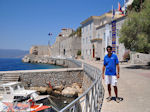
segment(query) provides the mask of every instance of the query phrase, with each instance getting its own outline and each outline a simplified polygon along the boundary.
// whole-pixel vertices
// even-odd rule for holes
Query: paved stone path
[[[133,65],[125,64],[120,64],[120,77],[118,80],[118,91],[119,97],[123,99],[120,103],[115,102],[115,100],[113,100],[109,102],[106,101],[106,99],[108,96],[107,88],[103,81],[104,88],[105,90],[104,101],[102,107],[102,112],[150,112],[150,69],[134,69],[134,66],[132,69],[126,67],[130,67]],[[95,66],[101,69],[102,69],[102,62],[88,61],[83,61],[85,62]],[[112,96],[115,97],[114,92],[112,87]]]

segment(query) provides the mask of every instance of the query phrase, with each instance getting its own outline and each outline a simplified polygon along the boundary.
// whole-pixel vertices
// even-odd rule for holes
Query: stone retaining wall
[[[23,83],[25,87],[29,86],[33,87],[48,86],[49,82],[50,82],[52,86],[55,86],[62,85],[65,87],[70,86],[74,83],[77,83],[82,86],[84,92],[87,88],[89,88],[91,84],[92,84],[94,80],[90,75],[92,71],[92,70],[86,67],[89,71],[90,70],[88,73],[86,69],[86,73],[81,67],[81,63],[77,61],[73,61],[66,59],[58,59],[46,57],[35,57],[32,55],[30,55],[26,57],[24,61],[28,62],[37,63],[47,63],[51,64],[60,65],[66,67],[70,67],[68,68],[56,69],[38,70],[28,70],[16,71],[12,71],[0,72],[0,79],[1,81],[1,77],[6,74],[19,74],[20,78],[19,77],[19,81],[23,82]]]
[[[80,66],[78,66],[74,63],[66,59],[62,59],[54,58],[43,56],[30,55],[26,55],[22,60],[23,62],[32,63],[40,63],[49,64],[58,65],[70,68],[77,68]]]
[[[63,85],[64,87],[69,86],[71,86],[71,84],[76,82],[77,83],[81,85],[82,85],[83,79],[83,75],[84,73],[82,69],[80,68],[66,68],[62,69],[58,69],[42,70],[31,70],[17,71],[1,72],[0,71],[0,76],[4,75],[5,74],[19,74],[20,78],[19,76],[19,81],[23,82],[23,83],[25,87],[29,86],[33,87],[34,86],[48,86],[49,82],[50,82],[52,86]]]

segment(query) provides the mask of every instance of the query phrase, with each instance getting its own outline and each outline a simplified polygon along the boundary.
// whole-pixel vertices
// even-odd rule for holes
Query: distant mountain
[[[22,58],[23,57],[27,54],[29,54],[29,51],[20,50],[16,49],[0,49],[0,58]]]

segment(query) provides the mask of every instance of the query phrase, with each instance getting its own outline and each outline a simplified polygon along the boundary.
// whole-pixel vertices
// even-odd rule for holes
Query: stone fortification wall
[[[32,46],[30,49],[30,54],[38,55],[41,56],[45,56],[43,55],[47,56],[50,56],[50,47],[49,46],[45,46],[35,45],[36,46]]]

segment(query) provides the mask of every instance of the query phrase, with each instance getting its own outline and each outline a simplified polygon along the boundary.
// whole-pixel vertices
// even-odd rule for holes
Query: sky
[[[74,30],[80,26],[80,23],[86,19],[91,16],[99,16],[111,10],[112,10],[112,4],[115,9],[119,8],[118,7],[118,3],[119,1],[122,6],[124,1],[125,0],[0,0],[0,49],[13,49],[28,50],[30,49],[32,45],[48,45],[48,41],[52,41],[50,42],[54,44],[56,36],[60,33],[62,28],[73,28]],[[52,33],[51,40],[48,34],[49,32]]]

